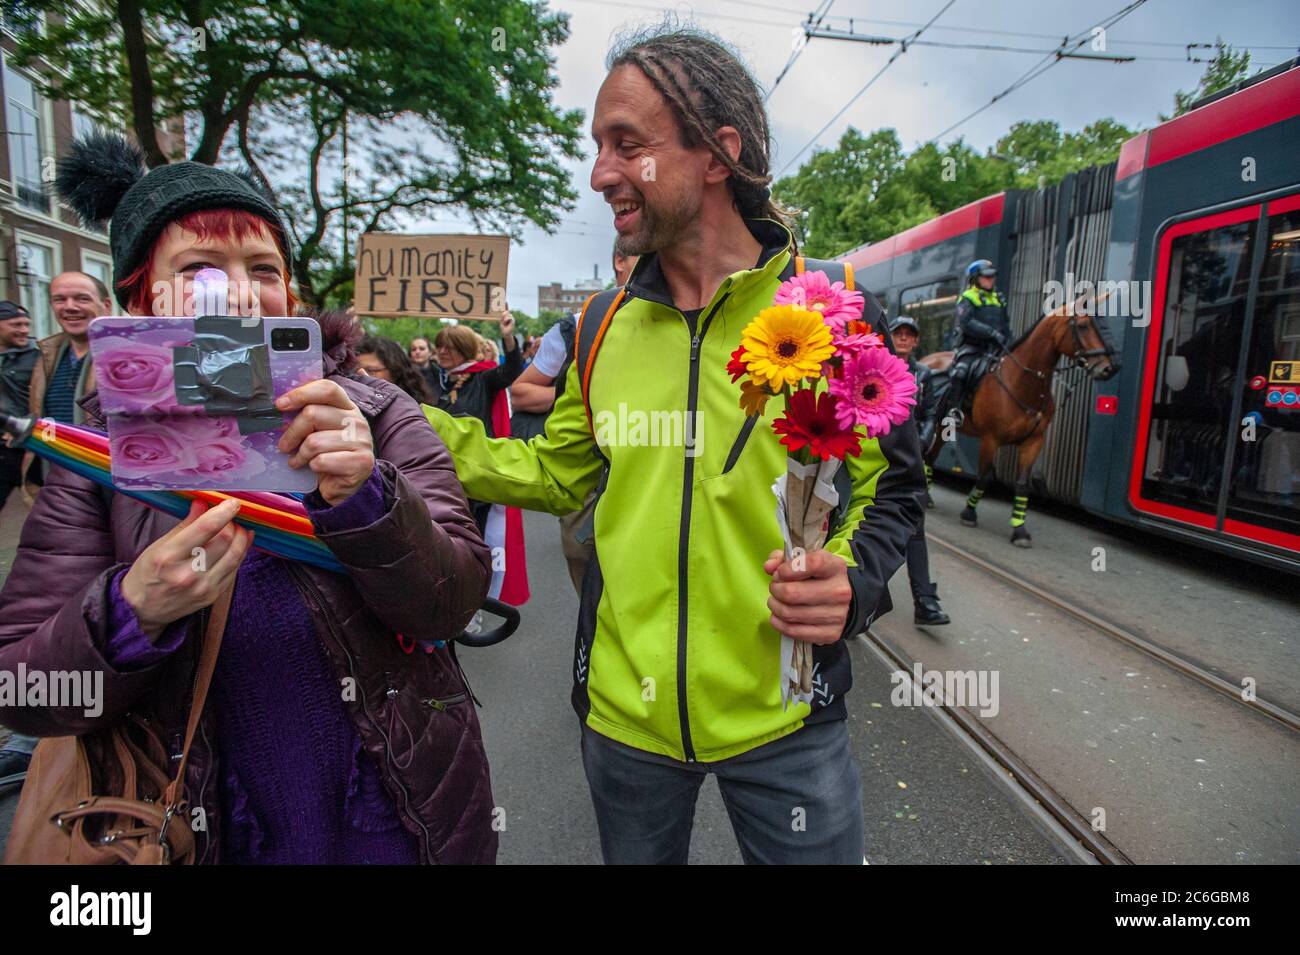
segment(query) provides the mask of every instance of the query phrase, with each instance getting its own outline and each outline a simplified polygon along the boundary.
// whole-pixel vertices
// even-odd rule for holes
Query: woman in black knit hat
[[[450,645],[482,603],[490,576],[490,556],[475,526],[446,450],[412,400],[389,383],[355,374],[356,323],[338,314],[321,316],[326,376],[278,399],[280,411],[299,411],[279,441],[292,466],[315,471],[319,487],[303,500],[314,529],[346,571],[340,575],[250,550],[251,536],[231,522],[239,504],[195,505],[183,523],[122,496],[104,495],[89,481],[56,467],[24,527],[19,551],[0,597],[0,670],[103,671],[102,712],[96,717],[57,707],[0,708],[0,722],[39,736],[95,734],[128,715],[146,717],[179,756],[207,607],[233,585],[233,598],[208,701],[185,768],[182,811],[206,824],[195,832],[194,862],[347,863],[490,862],[496,850],[488,769],[476,717]],[[199,269],[218,268],[231,280],[230,314],[285,315],[297,307],[289,285],[290,251],[278,212],[252,180],[197,163],[177,163],[145,173],[139,152],[122,138],[98,136],[76,143],[58,170],[59,193],[86,221],[109,221],[116,297],[132,315],[177,315]],[[89,417],[99,415],[94,395],[83,402]],[[206,570],[194,566],[195,547],[205,552]]]

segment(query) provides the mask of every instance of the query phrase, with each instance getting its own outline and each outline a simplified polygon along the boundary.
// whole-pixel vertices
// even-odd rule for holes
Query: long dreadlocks
[[[732,172],[729,183],[737,209],[744,218],[769,218],[788,223],[788,213],[772,200],[770,192],[770,129],[758,84],[738,56],[719,39],[703,30],[668,22],[630,34],[619,40],[607,58],[607,70],[629,65],[639,68],[671,106],[688,149],[703,145]],[[733,160],[715,137],[716,130],[724,125],[736,128],[742,144],[739,157]]]

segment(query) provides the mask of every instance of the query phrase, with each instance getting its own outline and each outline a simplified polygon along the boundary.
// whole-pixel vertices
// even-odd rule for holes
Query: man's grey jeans
[[[864,822],[859,768],[850,751],[846,721],[836,720],[804,727],[784,737],[727,760],[711,763],[686,763],[637,750],[582,727],[582,754],[597,819],[604,859],[607,864],[684,864],[687,860],[697,796],[706,774],[714,772],[745,863],[862,865],[864,857]]]

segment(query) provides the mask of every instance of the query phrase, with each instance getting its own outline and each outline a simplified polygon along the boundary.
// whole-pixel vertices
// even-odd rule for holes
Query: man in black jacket
[[[913,318],[903,316],[894,320],[889,328],[896,354],[906,360],[917,384],[916,402],[912,414],[921,438],[920,444],[924,452],[935,437],[936,397],[931,381],[932,370],[916,361],[914,351],[919,340],[919,327]],[[925,536],[923,513],[922,518],[907,545],[906,556],[909,579],[914,600],[914,621],[918,626],[948,624],[951,618],[942,610],[937,597],[937,588],[929,575],[928,551]]]
[[[41,352],[30,338],[31,321],[27,311],[21,306],[6,300],[0,300],[0,412],[17,417],[25,417],[29,414],[30,386],[33,371]],[[0,750],[0,787],[21,781],[27,769],[36,740],[29,736],[14,733]],[[0,444],[0,511],[4,506],[13,490],[21,485],[23,451]]]
[[[25,417],[29,414],[30,388],[32,374],[40,352],[30,337],[31,323],[29,315],[23,307],[7,300],[0,300],[0,411],[16,417]],[[0,510],[4,507],[11,491],[21,485],[21,466],[23,451],[14,448],[0,447]]]

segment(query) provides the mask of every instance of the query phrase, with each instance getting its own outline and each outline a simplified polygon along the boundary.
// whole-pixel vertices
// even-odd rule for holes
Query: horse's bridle
[[[1100,366],[1101,362],[1091,360],[1104,358],[1109,361],[1113,358],[1113,354],[1102,334],[1100,327],[1096,327],[1096,333],[1103,347],[1099,349],[1088,349],[1083,340],[1081,329],[1085,323],[1080,321],[1079,317],[1072,315],[1066,315],[1066,321],[1074,339],[1076,348],[1070,356],[1071,364],[1088,372],[1091,377],[1097,377],[1093,370]],[[1091,316],[1084,316],[1085,319]]]

